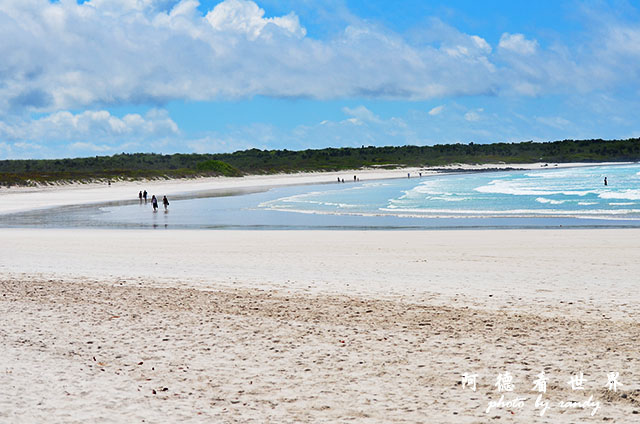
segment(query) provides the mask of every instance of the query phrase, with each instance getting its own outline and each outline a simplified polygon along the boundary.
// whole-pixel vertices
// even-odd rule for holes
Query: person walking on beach
[[[608,177],[604,177],[604,186],[607,186],[608,185],[607,178]]]
[[[153,211],[156,212],[158,207],[158,203],[156,198],[155,195],[152,195],[151,201],[152,203]]]
[[[147,192],[145,189],[143,192],[143,196],[145,204],[147,203]]]
[[[167,199],[166,195],[164,196],[163,197],[163,203],[165,211],[167,211],[167,210],[169,203],[168,199]]]
[[[143,197],[142,191],[139,191],[139,202],[142,203]]]

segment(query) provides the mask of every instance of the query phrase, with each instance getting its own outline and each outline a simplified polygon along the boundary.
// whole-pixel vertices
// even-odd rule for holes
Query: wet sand
[[[178,196],[198,197],[208,193],[243,193],[290,185],[333,183],[339,178],[349,182],[355,174],[362,181],[399,178],[406,178],[408,173],[416,177],[420,171],[424,176],[437,174],[445,170],[468,170],[531,169],[540,169],[545,165],[540,163],[512,164],[456,164],[435,168],[412,168],[390,169],[373,168],[332,172],[311,172],[291,174],[253,175],[241,177],[208,177],[189,179],[164,179],[136,181],[115,181],[109,186],[106,182],[74,183],[61,183],[44,186],[26,187],[0,187],[0,220],[2,214],[73,205],[85,205],[112,202],[137,201],[139,192],[147,189],[149,200],[153,194],[160,198],[164,195],[171,197]],[[601,165],[608,163],[563,163],[552,165],[562,168]]]

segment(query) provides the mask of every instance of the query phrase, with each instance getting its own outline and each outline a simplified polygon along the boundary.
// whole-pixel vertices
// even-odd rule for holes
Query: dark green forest
[[[219,154],[179,154],[165,155],[150,153],[121,154],[83,158],[36,160],[0,160],[0,185],[29,185],[62,182],[79,182],[155,178],[184,178],[200,176],[239,176],[251,174],[288,173],[307,171],[334,171],[366,167],[441,166],[453,163],[474,164],[503,162],[509,164],[536,162],[567,162],[640,161],[640,138],[623,140],[567,140],[540,143],[535,142],[479,144],[449,144],[429,146],[417,146],[342,148],[330,148],[300,151],[255,149]]]

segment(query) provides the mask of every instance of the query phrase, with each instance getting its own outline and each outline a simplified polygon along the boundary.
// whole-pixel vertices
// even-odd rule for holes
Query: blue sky
[[[1,0],[0,7],[0,158],[43,158],[103,155],[121,152],[226,152],[250,148],[271,149],[299,149],[348,146],[455,143],[598,138],[640,137],[640,8],[630,1],[410,1],[210,0]]]

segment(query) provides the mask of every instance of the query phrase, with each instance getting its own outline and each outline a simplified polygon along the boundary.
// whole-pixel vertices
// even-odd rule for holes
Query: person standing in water
[[[143,197],[146,204],[147,202],[147,192],[145,189],[143,192]]]
[[[142,191],[139,191],[139,200],[141,204],[142,202],[142,200],[143,196]]]
[[[166,195],[164,196],[163,197],[163,203],[165,211],[167,211],[167,210],[169,203],[168,199],[167,199]]]
[[[151,201],[152,203],[153,211],[156,212],[158,207],[158,203],[156,198],[155,195],[152,195]]]
[[[604,186],[607,186],[608,185],[607,178],[608,177],[604,177]]]

